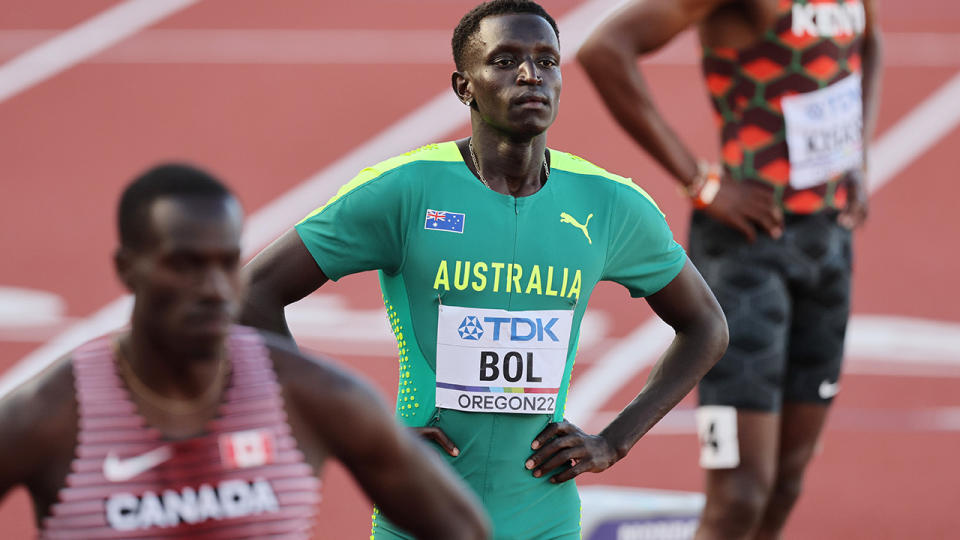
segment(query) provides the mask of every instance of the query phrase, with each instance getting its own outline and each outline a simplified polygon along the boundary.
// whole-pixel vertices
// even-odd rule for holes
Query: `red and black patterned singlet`
[[[834,175],[815,186],[796,189],[790,183],[791,169],[786,136],[784,112],[781,103],[784,97],[825,88],[861,71],[862,36],[865,22],[862,0],[780,0],[776,24],[759,42],[741,50],[703,47],[702,67],[721,133],[722,160],[729,174],[735,179],[759,182],[773,187],[779,204],[788,213],[807,214],[830,208],[844,208],[850,172]]]
[[[76,451],[67,480],[40,531],[41,538],[60,539],[173,538],[236,538],[307,539],[312,533],[321,484],[294,441],[287,419],[280,388],[267,350],[259,334],[247,328],[235,327],[227,343],[232,370],[217,417],[210,421],[204,434],[184,440],[168,441],[139,415],[118,373],[111,337],[99,338],[77,349],[72,357],[78,403],[79,428]]]

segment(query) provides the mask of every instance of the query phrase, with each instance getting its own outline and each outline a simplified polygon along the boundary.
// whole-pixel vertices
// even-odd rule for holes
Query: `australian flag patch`
[[[427,230],[438,230],[459,233],[463,233],[465,218],[465,213],[460,213],[427,209],[424,227]]]

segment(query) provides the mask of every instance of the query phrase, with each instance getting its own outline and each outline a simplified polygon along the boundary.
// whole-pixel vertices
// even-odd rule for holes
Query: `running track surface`
[[[0,199],[0,286],[46,292],[63,300],[62,308],[15,304],[8,295],[0,307],[0,373],[75,321],[88,316],[123,293],[112,275],[110,255],[115,242],[114,205],[122,184],[148,165],[170,157],[200,163],[230,181],[251,214],[449,88],[448,33],[473,2],[437,0],[415,2],[363,0],[333,6],[308,0],[284,0],[282,7],[253,0],[205,0],[185,8],[51,78],[0,102],[0,149],[3,195]],[[927,361],[879,364],[867,358],[852,358],[825,437],[787,531],[787,538],[940,538],[954,535],[955,510],[960,500],[955,461],[960,453],[960,381],[955,348],[937,368]],[[857,234],[854,313],[960,323],[960,296],[955,285],[960,263],[956,247],[955,180],[960,133],[951,127],[930,149],[919,154],[873,197],[870,224]],[[890,37],[878,134],[882,135],[960,70],[957,50],[960,9],[932,0],[880,3],[880,24]],[[688,211],[668,180],[615,126],[576,65],[566,64],[561,116],[550,134],[550,146],[574,152],[637,181],[661,204],[679,240],[686,237]],[[586,477],[580,482],[700,491],[697,443],[689,424],[690,396],[669,424],[643,439],[613,473]],[[691,51],[685,49],[644,69],[663,109],[686,140],[704,155],[715,155],[714,127]],[[0,64],[121,1],[87,0],[54,4],[15,0],[0,1]],[[581,349],[575,374],[581,378],[608,351],[651,315],[648,308],[614,284],[599,286],[589,308],[597,321],[595,338]],[[306,337],[304,343],[367,375],[392,401],[397,374],[389,342],[356,331],[351,338]],[[319,519],[328,538],[360,538],[368,535],[370,506],[336,463],[324,471],[325,491]],[[363,275],[327,287],[316,301],[338,303],[338,310],[361,321],[383,309],[374,275]],[[32,535],[29,502],[21,490],[0,503],[0,531],[10,539]],[[604,417],[627,402],[644,382],[644,370],[612,394],[586,423],[595,429]],[[256,42],[259,30],[272,30],[270,51],[208,45],[214,30],[238,30],[241,42]],[[579,4],[570,0],[547,2],[548,9],[561,16]],[[417,30],[395,35],[389,48],[369,30]],[[345,39],[342,47],[322,48],[322,39]],[[463,124],[440,137],[448,139],[465,135]],[[188,36],[202,45],[182,46]],[[918,50],[930,50],[931,56],[911,56]],[[286,226],[302,217],[289,214]]]

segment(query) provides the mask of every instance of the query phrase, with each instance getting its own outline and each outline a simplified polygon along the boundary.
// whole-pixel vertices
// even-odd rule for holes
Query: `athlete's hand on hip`
[[[612,466],[618,459],[617,453],[606,439],[600,436],[587,434],[570,422],[564,421],[557,423],[551,423],[532,441],[531,448],[536,451],[525,463],[526,468],[533,471],[533,476],[539,478],[562,466],[567,468],[549,479],[553,483],[560,483],[574,478],[584,472],[600,472]]]
[[[862,225],[866,220],[868,213],[868,195],[865,182],[865,172],[857,172],[860,177],[849,183],[848,187],[847,204],[838,217],[838,223],[847,229],[852,230]]]
[[[412,430],[420,437],[434,442],[443,448],[450,456],[457,457],[459,454],[459,450],[442,429],[435,427],[413,427]]]
[[[774,238],[779,238],[783,231],[783,214],[776,204],[772,189],[753,182],[736,182],[724,175],[719,190],[710,205],[702,210],[715,219],[741,232],[752,244],[756,238],[756,225]]]

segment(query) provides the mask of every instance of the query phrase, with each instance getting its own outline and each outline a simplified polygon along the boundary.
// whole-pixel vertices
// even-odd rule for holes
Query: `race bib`
[[[573,312],[568,310],[518,311],[458,307],[441,305],[439,309],[436,374],[436,407],[464,411],[521,414],[551,414],[555,411],[557,398],[565,369],[572,324]]]
[[[861,79],[859,74],[853,74],[827,87],[812,92],[783,97],[781,104],[785,119],[790,168],[790,185],[795,189],[805,189],[827,182],[834,176],[863,166],[862,141],[863,128]]]

